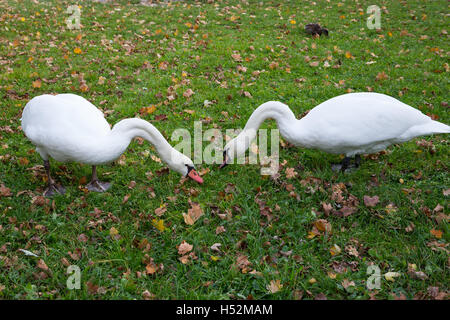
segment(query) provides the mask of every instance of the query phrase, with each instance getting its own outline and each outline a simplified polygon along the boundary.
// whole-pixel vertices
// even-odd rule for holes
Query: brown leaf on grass
[[[246,273],[249,271],[248,268],[251,264],[251,263],[246,255],[239,253],[237,257],[235,265],[242,273]]]
[[[128,195],[125,195],[123,199],[122,204],[126,204],[124,203],[128,202],[129,199],[131,195],[130,194],[126,194]]]
[[[391,214],[391,213],[395,213],[397,210],[397,206],[396,208],[395,204],[391,203],[389,203],[385,208],[386,213]]]
[[[348,254],[352,256],[357,257],[359,256],[359,253],[356,248],[350,245],[346,246],[345,245],[345,250]]]
[[[80,90],[83,92],[85,92],[89,90],[89,88],[86,83],[87,82],[81,82],[80,85]]]
[[[366,207],[375,207],[379,202],[379,197],[377,196],[370,197],[365,195],[363,199]]]
[[[246,91],[245,92],[244,90],[243,95],[248,98],[252,98],[252,96],[250,92]]]
[[[37,263],[37,267],[42,270],[44,271],[48,271],[49,269],[47,265],[46,264],[43,259],[39,259]]]
[[[98,82],[96,82],[100,85],[103,85],[106,79],[105,77],[101,76],[98,78]]]
[[[161,70],[167,70],[168,66],[169,63],[165,61],[163,61],[159,63],[158,68]]]
[[[167,211],[167,208],[165,204],[163,204],[163,205],[154,210],[154,213],[158,216],[160,217],[161,216]]]
[[[77,261],[81,259],[82,254],[81,250],[77,248],[73,252],[69,251],[68,250],[68,254],[73,260]]]
[[[427,288],[427,292],[433,299],[438,300],[444,300],[449,295],[444,291],[440,291],[439,287],[434,287],[430,286]]]
[[[379,72],[376,77],[376,81],[380,81],[389,79],[389,76],[383,71],[381,72]]]
[[[332,209],[333,209],[332,205],[328,203],[322,203],[322,208],[325,214],[325,216],[329,216],[329,213],[330,215]]]
[[[269,292],[273,294],[279,291],[280,291],[283,286],[280,280],[271,280],[270,283],[266,287]]]
[[[437,241],[431,241],[427,243],[427,246],[431,248],[431,250],[436,251],[443,251],[447,253],[445,254],[450,254],[450,251],[446,248],[448,245],[448,243],[441,243]]]
[[[143,107],[139,109],[139,112],[142,116],[147,114],[151,114],[156,111],[156,106],[152,105],[151,106]]]
[[[286,168],[285,170],[286,174],[286,178],[289,179],[295,178],[296,177],[298,173],[296,172],[294,168]]]
[[[316,295],[314,299],[315,300],[327,300],[327,297],[324,295],[326,294],[320,293]]]
[[[156,295],[152,293],[147,290],[145,290],[142,294],[143,299],[146,300],[152,300],[156,298]]]
[[[408,273],[412,278],[420,280],[424,280],[428,279],[428,277],[425,273],[421,271],[409,270]]]
[[[11,190],[8,188],[3,184],[1,184],[0,187],[0,197],[8,197],[12,195]]]
[[[323,219],[319,219],[314,222],[312,230],[309,232],[307,238],[310,239],[314,238],[316,236],[320,236],[324,233],[331,234],[332,229],[331,224],[327,220]]]
[[[225,227],[223,226],[218,226],[216,229],[216,235],[217,235],[226,231]]]
[[[190,244],[183,240],[179,246],[176,248],[178,248],[178,252],[180,255],[184,255],[189,252],[193,249],[193,245]]]
[[[47,204],[49,203],[49,199],[44,197],[45,196],[35,196],[31,198],[31,203],[36,206],[44,206],[47,202]]]
[[[122,237],[119,234],[119,232],[113,225],[110,229],[109,233],[111,238],[115,240],[118,240]]]
[[[87,283],[86,281],[86,286],[88,290],[88,293],[92,295],[97,294],[99,289],[99,286],[92,283],[93,282],[88,281]]]
[[[441,224],[444,221],[448,222],[450,220],[450,216],[445,214],[442,212],[439,213],[434,215],[433,217],[434,219],[437,223],[437,224]]]
[[[275,69],[279,67],[279,63],[277,62],[272,62],[269,64],[269,68],[272,70]]]
[[[38,79],[32,82],[33,89],[34,88],[41,88],[42,83],[40,79]]]
[[[187,264],[189,261],[189,255],[185,255],[183,256],[178,258],[180,262],[184,263],[182,264]]]
[[[331,225],[327,220],[323,219],[319,219],[314,222],[314,225],[319,231],[324,232],[331,233],[332,228]]]
[[[341,252],[341,248],[336,244],[334,244],[330,249],[330,251],[329,249],[331,255],[334,256],[340,253]]]
[[[331,199],[336,202],[340,204],[342,204],[344,200],[344,193],[348,191],[343,183],[338,183],[333,185],[332,186],[332,192]]]
[[[242,58],[240,54],[232,54],[231,56],[234,61],[238,62],[242,62]]]
[[[62,264],[66,267],[68,267],[72,264],[64,257],[62,258],[60,259],[62,260],[60,260]]]
[[[341,284],[344,288],[345,289],[346,289],[351,286],[355,286],[355,282],[353,281],[349,281],[348,279],[344,279],[341,283]]]
[[[334,214],[338,216],[346,217],[355,213],[356,211],[357,213],[357,208],[355,207],[344,206],[343,208],[335,212]]]
[[[194,202],[190,202],[191,207],[192,208],[188,209],[188,213],[183,213],[184,220],[186,224],[191,225],[192,225],[203,215],[203,211],[199,204],[198,204]]]
[[[391,297],[395,300],[407,300],[406,295],[405,297],[404,293],[400,293],[398,296],[396,293],[391,293]]]
[[[161,115],[156,115],[155,118],[156,121],[163,121],[168,119],[166,118],[168,118],[166,114],[159,114]]]
[[[406,232],[411,232],[413,231],[415,227],[414,223],[411,222],[405,229]]]
[[[221,243],[215,243],[209,248],[214,251],[220,252],[220,249]]]
[[[187,89],[183,94],[184,97],[189,98],[195,93],[192,89]]]
[[[87,242],[89,238],[84,234],[80,234],[78,237],[78,240],[81,242],[85,243]]]
[[[431,229],[430,232],[433,236],[439,239],[443,238],[442,237],[443,232],[441,230]]]
[[[156,265],[152,260],[149,264],[147,264],[145,268],[146,268],[146,273],[147,275],[151,275],[157,272],[159,267],[160,266]]]

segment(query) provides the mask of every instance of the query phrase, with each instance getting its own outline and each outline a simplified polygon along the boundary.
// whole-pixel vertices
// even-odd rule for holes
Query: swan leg
[[[340,171],[343,173],[345,173],[347,171],[351,171],[356,169],[359,168],[359,167],[361,163],[361,157],[358,153],[355,157],[354,165],[351,165],[350,162],[351,162],[351,158],[349,157],[345,157],[340,164],[332,164],[332,170],[335,171]]]
[[[341,162],[342,163],[336,164],[332,164],[332,170],[335,171],[341,171],[343,174],[349,167],[351,158],[346,156]]]
[[[359,154],[355,155],[355,168],[359,168],[359,167],[361,163],[361,156],[362,155]]]
[[[44,192],[43,196],[48,197],[50,197],[56,194],[64,194],[66,190],[63,186],[57,185],[51,176],[50,171],[50,164],[49,160],[44,160],[44,166],[47,174],[48,180],[48,186]]]
[[[349,166],[351,158],[346,156],[342,161],[340,170],[343,174],[345,171]]]
[[[89,191],[100,192],[104,192],[108,190],[110,188],[111,184],[112,183],[107,182],[103,182],[99,181],[97,175],[96,166],[92,166],[92,178],[90,183],[86,185],[86,187]]]

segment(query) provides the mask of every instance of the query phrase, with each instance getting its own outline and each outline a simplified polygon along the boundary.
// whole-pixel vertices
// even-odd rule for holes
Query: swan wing
[[[35,145],[49,149],[56,150],[71,150],[78,149],[84,144],[88,144],[97,139],[104,136],[110,132],[110,128],[101,111],[85,99],[81,97],[71,94],[62,94],[57,96],[47,95],[38,96],[29,101],[25,107],[22,116],[22,128],[26,135]]]
[[[358,147],[373,144],[377,142],[389,141],[394,143],[414,126],[422,125],[433,120],[416,109],[411,107],[390,96],[376,93],[351,93],[332,98],[322,103],[313,109],[300,121],[311,134],[311,139],[316,141],[318,147],[333,147],[337,148],[344,147]]]

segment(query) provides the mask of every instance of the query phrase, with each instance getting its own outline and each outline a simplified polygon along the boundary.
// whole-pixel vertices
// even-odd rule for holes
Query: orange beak
[[[196,171],[196,170],[193,169],[189,171],[188,176],[189,177],[195,181],[201,184],[203,183],[203,179],[200,177]]]

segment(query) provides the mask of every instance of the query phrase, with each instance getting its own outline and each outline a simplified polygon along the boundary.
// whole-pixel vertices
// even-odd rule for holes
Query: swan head
[[[247,130],[241,132],[238,136],[228,142],[225,146],[223,152],[223,162],[220,166],[220,169],[224,167],[228,164],[232,163],[236,157],[238,160],[241,156],[245,155],[246,150],[250,147],[250,142],[254,139],[256,135],[256,131],[252,130]]]
[[[190,158],[185,155],[177,150],[173,148],[170,159],[168,159],[167,163],[170,168],[175,171],[186,177],[188,177],[197,182],[201,184],[203,183],[203,179],[199,175],[195,169],[195,166]]]

